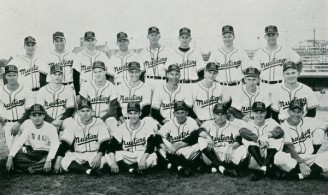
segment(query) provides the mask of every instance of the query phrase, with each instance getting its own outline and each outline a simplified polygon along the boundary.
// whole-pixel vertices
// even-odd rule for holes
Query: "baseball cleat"
[[[91,169],[90,174],[92,176],[97,177],[101,177],[101,172],[97,169]]]
[[[258,181],[264,178],[265,176],[265,172],[261,171],[256,171],[255,173],[251,175],[251,179],[249,180],[254,181]]]
[[[223,173],[224,175],[232,177],[237,177],[238,175],[236,171],[232,169],[225,169]]]

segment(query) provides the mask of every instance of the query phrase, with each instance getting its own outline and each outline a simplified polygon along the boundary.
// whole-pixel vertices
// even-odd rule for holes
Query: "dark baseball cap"
[[[148,30],[148,34],[155,33],[161,34],[160,33],[160,32],[158,28],[154,26],[150,27]]]
[[[205,67],[206,71],[214,71],[218,72],[218,68],[217,64],[213,62],[209,62],[208,64],[207,62],[206,69]]]
[[[106,68],[104,62],[100,61],[95,61],[93,64],[92,69],[99,68],[104,69],[102,70],[106,70]]]
[[[87,31],[89,32],[85,32],[84,36],[84,40],[91,39],[95,39],[95,33],[91,31]]]
[[[283,66],[283,71],[288,70],[286,69],[292,68],[297,70],[297,66],[294,62],[290,61],[288,61],[284,63]]]
[[[260,71],[256,68],[255,68],[250,67],[246,69],[244,74],[246,78],[247,77],[258,77],[260,75]]]
[[[182,34],[186,34],[190,36],[191,36],[191,30],[189,28],[183,27],[185,28],[181,28],[179,31],[179,36],[184,35]]]
[[[289,103],[289,109],[292,110],[296,108],[300,108],[302,111],[304,107],[304,104],[302,100],[300,99],[295,99],[293,100]]]
[[[45,110],[43,106],[39,104],[34,104],[30,109],[30,114],[34,114],[38,113],[41,114],[45,114]]]
[[[129,40],[128,37],[127,33],[123,32],[119,32],[117,35],[117,41],[124,40]]]
[[[65,39],[64,33],[62,32],[56,31],[58,32],[53,33],[53,40],[55,40],[57,38]]]
[[[270,25],[271,26],[267,26],[265,29],[265,34],[273,34],[278,33],[278,30],[276,26]]]
[[[129,72],[131,70],[141,70],[140,65],[138,62],[134,61],[133,61],[129,63],[128,64],[128,68]]]
[[[266,111],[266,107],[264,103],[262,102],[254,102],[252,106],[252,111],[256,112],[259,111]]]
[[[14,65],[8,65],[6,66],[5,67],[5,74],[9,73],[10,72],[14,72],[18,73],[18,68]]]
[[[226,25],[222,27],[222,35],[227,34],[225,33],[229,33],[234,34],[234,30],[232,26],[228,25]]]
[[[63,73],[63,69],[62,66],[58,65],[52,65],[50,69],[50,74],[52,74],[56,72],[60,72]]]
[[[175,70],[179,72],[180,72],[180,67],[178,65],[174,64],[170,65],[168,68],[168,72],[173,71],[171,70]]]
[[[78,106],[78,110],[80,110],[84,108],[87,108],[92,109],[92,106],[90,101],[86,99],[83,99],[79,101]]]
[[[222,113],[223,114],[227,114],[227,109],[226,105],[222,103],[219,103],[215,105],[213,109],[213,113],[216,114]]]
[[[188,108],[185,102],[183,101],[175,101],[174,104],[174,110],[175,112],[179,110],[186,110],[187,112]]]
[[[133,111],[140,112],[141,110],[140,104],[137,102],[129,102],[127,106],[127,112]]]
[[[36,44],[36,41],[34,37],[30,36],[29,36],[25,38],[24,41],[24,45],[28,43],[32,43]]]

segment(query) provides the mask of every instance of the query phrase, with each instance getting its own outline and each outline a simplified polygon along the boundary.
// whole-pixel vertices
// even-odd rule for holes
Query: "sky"
[[[26,36],[35,36],[38,45],[37,52],[41,53],[53,49],[52,34],[57,31],[64,31],[67,42],[67,49],[71,50],[79,45],[79,41],[86,31],[94,31],[99,44],[107,43],[110,49],[117,48],[116,41],[116,34],[122,31],[127,33],[130,38],[130,48],[142,48],[148,46],[147,29],[151,26],[159,27],[161,34],[161,44],[170,47],[178,47],[178,32],[181,27],[190,27],[193,40],[191,45],[204,52],[216,49],[222,45],[221,32],[221,27],[228,24],[233,26],[235,30],[235,45],[245,49],[255,49],[265,45],[264,34],[264,28],[269,25],[277,25],[279,32],[279,44],[291,46],[297,45],[299,41],[313,39],[313,30],[316,29],[316,39],[328,40],[328,1],[324,0],[234,0],[226,1],[206,0],[74,0],[0,0],[0,23],[2,31],[0,38],[0,58],[6,58],[24,53],[23,41]]]

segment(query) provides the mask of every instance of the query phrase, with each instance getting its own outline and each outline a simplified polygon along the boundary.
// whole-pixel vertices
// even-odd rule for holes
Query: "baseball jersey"
[[[47,82],[50,82],[51,80],[49,76],[50,74],[50,67],[54,65],[60,65],[63,69],[63,76],[62,83],[66,83],[74,81],[73,80],[73,73],[72,68],[75,57],[75,55],[71,52],[66,51],[62,53],[58,53],[54,50],[52,51],[50,51],[45,57],[46,66],[43,67],[47,69],[43,72],[46,72],[47,74]]]
[[[158,129],[158,123],[150,117],[145,117],[147,118],[142,119],[139,127],[135,129],[132,129],[130,125],[130,120],[128,120],[113,131],[113,136],[117,139],[120,144],[121,142],[124,151],[128,151],[132,152],[137,151],[145,151],[148,137],[156,133]]]
[[[109,64],[109,60],[105,53],[98,51],[96,51],[96,53],[92,55],[88,54],[84,49],[83,51],[77,54],[74,61],[73,66],[73,67],[76,71],[80,72],[80,80],[85,81],[89,81],[93,80],[93,77],[92,66],[95,61],[101,61],[105,64],[107,69],[107,73],[111,75],[114,75],[113,67],[108,65]]]
[[[1,91],[0,102],[2,106],[0,110],[0,116],[6,119],[11,120],[19,120],[23,115],[25,111],[25,110],[29,108],[27,105],[33,105],[34,103],[33,97],[31,96],[32,92],[32,91],[25,86],[21,85],[14,91],[10,91],[7,86],[8,85],[4,85]]]
[[[101,117],[103,113],[107,113],[110,109],[110,101],[111,101],[117,98],[117,91],[116,86],[114,86],[111,82],[107,81],[106,81],[105,85],[104,85],[100,87],[96,84],[95,80],[90,81],[92,82],[88,82],[82,83],[80,94],[83,97],[87,99],[91,102],[93,111],[96,117]]]
[[[278,46],[275,50],[271,51],[270,51],[266,48],[258,49],[254,55],[253,62],[253,66],[261,71],[261,75],[260,76],[263,80],[270,81],[276,81],[283,80],[283,64],[288,61],[292,61],[297,64],[301,61],[301,58],[295,51],[288,47],[278,45]]]
[[[59,140],[56,128],[51,124],[45,121],[44,122],[43,126],[41,128],[37,129],[31,120],[27,120],[21,125],[22,133],[18,139],[13,145],[10,151],[9,156],[13,156],[14,157],[18,151],[19,151],[25,142],[29,142],[31,147],[35,150],[40,150],[49,151],[47,158],[47,162],[55,158],[56,153],[59,146]]]
[[[167,67],[172,64],[176,63],[177,55],[170,49],[163,46],[159,48],[153,49],[149,47],[144,49],[140,52],[140,56],[141,66],[144,66],[145,71],[147,76],[157,76],[164,77],[166,76],[165,67]]]
[[[180,67],[180,80],[197,80],[198,78],[198,72],[205,68],[205,64],[201,55],[198,51],[193,48],[191,48],[186,52],[184,52],[178,49],[173,50],[177,55],[177,61],[174,63]],[[166,71],[168,67],[165,67]]]
[[[15,58],[11,60],[8,64],[9,65],[15,65],[18,69],[18,83],[27,87],[31,89],[40,87],[40,72],[41,72],[45,73],[41,67],[46,65],[37,57],[35,57],[31,59],[26,57],[22,55]]]
[[[98,118],[93,118],[91,123],[87,125],[82,124],[82,123],[79,117],[77,120],[76,120],[65,129],[61,138],[61,140],[65,141],[70,144],[74,144],[75,153],[76,152],[82,153],[85,152],[94,152],[99,150],[99,147],[101,143],[110,139],[110,136],[105,123],[100,119]]]
[[[167,87],[167,84],[163,84],[165,85],[160,86],[157,88],[155,88],[153,96],[152,105],[153,108],[160,110],[161,115],[166,119],[169,120],[175,117],[173,113],[174,111],[174,103],[177,101],[185,101],[186,103],[187,96],[191,95],[190,90],[189,92],[186,86],[184,86],[178,85],[178,87],[175,91],[171,92]]]
[[[216,76],[217,81],[226,83],[237,82],[241,80],[244,77],[243,72],[246,69],[250,66],[251,66],[250,61],[245,51],[241,50],[242,49],[235,48],[231,51],[230,52],[226,52],[223,48],[221,48],[217,50],[219,51],[212,52],[212,53],[208,62],[213,62],[217,64],[218,64],[218,73],[217,78]]]
[[[284,139],[286,143],[291,143],[295,146],[295,151],[300,154],[311,154],[314,152],[313,143],[313,139],[317,138],[313,137],[313,133],[317,130],[326,130],[328,127],[327,122],[315,118],[305,117],[304,117],[297,126],[293,126],[288,123],[287,120],[282,123],[281,126],[283,129],[285,134],[284,135]]]
[[[199,120],[203,121],[204,120],[210,120],[214,118],[213,113],[213,109],[216,103],[226,103],[230,101],[231,97],[226,94],[228,93],[224,92],[223,93],[223,88],[216,82],[214,82],[212,86],[209,88],[205,87],[202,83],[202,81],[200,81],[189,87],[192,91],[190,96],[186,98],[186,104],[192,106],[194,111],[197,116]]]
[[[62,85],[59,89],[55,90],[51,88],[50,84],[48,84],[40,89],[37,94],[36,101],[36,103],[41,104],[45,109],[48,115],[55,119],[58,119],[65,113],[66,109],[70,108],[75,107],[75,104],[73,94],[71,87]]]
[[[280,120],[284,120],[288,118],[289,117],[288,112],[289,102],[295,99],[301,99],[304,105],[304,115],[306,114],[306,110],[317,107],[319,103],[318,102],[317,98],[311,88],[301,83],[298,83],[298,86],[294,89],[290,89],[285,86],[285,83],[281,83],[281,84],[274,86],[272,96],[272,109],[279,113],[279,118]]]
[[[122,83],[125,81],[131,80],[130,79],[130,77],[128,73],[128,63],[134,61],[140,62],[139,56],[135,53],[131,51],[128,55],[124,56],[122,56],[119,52],[111,56],[111,57],[108,64],[111,68],[108,67],[107,69],[109,70],[113,69],[114,71],[114,77],[115,83],[121,84]],[[141,66],[141,71],[144,71],[144,66]]]
[[[255,134],[260,137],[260,136],[265,135],[272,131],[277,127],[280,127],[280,125],[274,120],[270,118],[269,119],[265,119],[265,123],[261,126],[256,125],[254,122],[254,120],[251,120],[246,123],[243,124],[245,124],[244,127],[251,131]]]
[[[121,85],[117,86],[117,89],[119,93],[118,97],[118,101],[122,109],[122,114],[127,117],[127,106],[129,102],[137,102],[140,104],[141,108],[144,106],[152,104],[151,103],[151,90],[149,86],[147,84],[140,81],[139,85],[135,86],[136,87],[131,87],[128,81],[127,82],[123,82]]]
[[[178,142],[182,141],[184,138],[190,135],[190,133],[199,128],[196,121],[190,117],[187,117],[186,121],[182,124],[179,124],[176,119],[177,118],[174,118],[170,120],[162,126],[158,133],[163,137],[169,140],[171,143]]]

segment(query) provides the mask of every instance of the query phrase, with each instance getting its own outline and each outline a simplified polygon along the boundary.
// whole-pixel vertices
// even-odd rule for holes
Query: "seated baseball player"
[[[275,158],[275,164],[280,168],[289,173],[285,176],[288,179],[319,178],[323,178],[322,174],[328,172],[328,152],[320,149],[322,144],[325,139],[325,133],[328,127],[327,122],[311,117],[304,117],[304,104],[302,100],[291,100],[288,111],[289,117],[281,125],[285,133],[284,137],[285,143],[284,149],[287,153],[280,154],[279,158]]]
[[[140,81],[141,68],[139,63],[135,61],[132,62],[128,63],[128,73],[131,79],[125,80],[117,87],[117,89],[120,93],[118,99],[119,104],[120,104],[121,111],[117,113],[122,113],[123,117],[122,115],[121,121],[128,119],[127,106],[129,102],[138,102],[141,106],[142,114],[140,118],[142,119],[143,118],[150,115],[151,94],[151,90],[147,83]]]
[[[106,124],[107,127],[110,131],[117,127],[117,122],[118,118],[117,109],[118,104],[116,87],[110,82],[106,80],[106,69],[105,64],[101,61],[97,61],[93,63],[92,69],[93,79],[87,82],[83,82],[81,86],[80,93],[81,99],[86,99],[91,102],[92,106],[92,110],[95,117],[102,119]]]
[[[45,121],[44,122],[45,114],[45,109],[41,106],[43,105],[35,104],[31,107],[30,114],[30,120],[26,121],[21,127],[22,133],[18,139],[13,145],[8,156],[6,167],[9,172],[14,169],[17,170],[31,173],[31,174],[39,172],[47,172],[51,171],[52,167],[52,161],[54,160],[59,144],[59,140],[56,128],[51,124]],[[32,149],[26,151],[26,153],[20,150],[24,144],[27,140],[30,144]]]
[[[154,152],[154,140],[153,136],[158,130],[158,123],[153,119],[149,117],[144,118],[140,120],[141,112],[141,108],[139,102],[129,102],[127,108],[127,110],[129,119],[127,120],[116,129],[112,132],[112,138],[110,142],[108,151],[111,162],[110,161],[111,171],[117,173],[123,171],[127,171],[134,174],[141,176],[148,169],[157,165],[157,156]]]
[[[105,123],[99,118],[93,117],[92,110],[92,106],[90,101],[84,99],[79,103],[78,108],[78,116],[77,120],[70,123],[64,130],[63,134],[61,138],[61,143],[58,150],[56,162],[54,168],[56,173],[63,171],[61,170],[76,172],[85,173],[89,175],[96,176],[101,176],[100,169],[106,164],[106,160],[103,156],[108,148],[108,141],[110,140],[110,136]],[[73,144],[74,152],[68,151]]]
[[[284,142],[283,138],[284,132],[278,123],[274,120],[270,118],[268,119],[264,119],[267,113],[265,104],[261,102],[255,102],[252,106],[252,111],[254,114],[254,119],[248,122],[240,130],[240,135],[243,139],[242,141],[244,145],[248,148],[248,151],[251,156],[249,168],[255,170],[255,173],[251,177],[251,181],[257,181],[265,177],[266,172],[271,174],[272,170],[268,170],[273,163],[276,154],[282,151]]]

